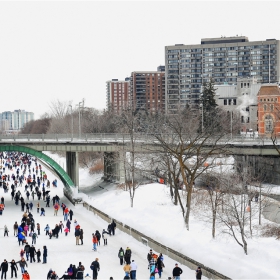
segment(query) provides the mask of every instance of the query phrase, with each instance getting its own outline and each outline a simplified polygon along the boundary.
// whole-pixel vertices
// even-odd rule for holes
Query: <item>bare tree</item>
[[[210,207],[212,215],[211,223],[212,225],[212,238],[215,238],[216,234],[216,229],[217,213],[221,208],[223,212],[223,201],[226,191],[224,187],[223,176],[223,174],[215,172],[209,172],[205,173],[200,180],[208,194],[208,196],[204,198],[205,203],[208,203]]]
[[[170,192],[170,196],[174,205],[178,205],[178,202],[180,205],[182,210],[183,216],[184,214],[184,208],[183,203],[181,197],[179,193],[179,190],[183,188],[183,184],[180,184],[180,170],[178,161],[174,159],[172,155],[167,153],[158,153],[156,154],[152,154],[152,161],[153,163],[150,169],[152,172],[154,176],[160,180],[164,180],[164,181],[169,187]]]
[[[242,197],[242,193],[239,195],[228,192],[224,197],[224,207],[223,211],[218,211],[218,218],[221,223],[223,223],[226,228],[223,232],[232,236],[235,240],[243,249],[245,254],[248,254],[247,243],[246,239],[247,239],[246,231],[245,226],[249,219],[246,213],[246,201]],[[232,180],[229,180],[227,185],[228,189],[234,186]],[[238,182],[234,182],[235,184]]]
[[[138,135],[139,125],[141,122],[141,112],[130,108],[125,108],[115,117],[116,125],[119,134],[122,135],[123,141],[122,145],[119,145],[119,152],[122,158],[122,163],[124,167],[125,181],[126,190],[130,191],[129,192],[130,198],[130,206],[133,207],[135,192],[139,185],[139,180],[137,180],[137,165],[141,165],[141,157],[137,157],[137,152],[136,145]]]
[[[51,111],[51,116],[54,118],[62,119],[63,118],[66,116],[69,109],[69,104],[71,104],[71,102],[67,101],[63,101],[56,99],[58,100],[54,100],[50,103],[49,107]]]
[[[207,170],[217,156],[222,153],[226,153],[227,141],[226,137],[229,136],[228,128],[223,127],[223,123],[220,119],[222,113],[216,112],[215,117],[201,128],[200,115],[198,110],[193,111],[188,108],[178,111],[177,114],[165,116],[157,115],[151,116],[153,125],[150,130],[151,135],[155,138],[161,151],[169,154],[178,162],[179,168],[183,183],[186,187],[186,203],[184,207],[184,218],[187,229],[189,230],[189,220],[191,209],[192,192],[196,179]]]

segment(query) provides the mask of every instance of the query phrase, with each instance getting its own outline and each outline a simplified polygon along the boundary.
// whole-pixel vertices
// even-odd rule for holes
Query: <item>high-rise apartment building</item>
[[[129,83],[130,78],[125,78],[125,80],[124,81],[120,81],[117,79],[112,79],[111,81],[107,81],[106,84],[107,99],[106,101],[107,105],[107,109],[115,112],[119,112],[120,111],[126,107],[130,107],[131,101],[130,91],[129,86],[130,88],[130,81]]]
[[[2,124],[6,124],[5,125],[5,129],[6,131],[8,126],[8,130],[15,130],[17,131],[24,127],[24,125],[28,122],[32,120],[34,120],[34,113],[32,112],[28,112],[24,110],[14,110],[13,112],[11,111],[7,111],[0,113],[0,118],[1,124]],[[3,131],[4,126],[4,125],[3,125],[2,129]]]
[[[201,40],[201,44],[191,45],[177,44],[173,46],[165,46],[166,86],[166,111],[171,112],[178,109],[178,106],[185,107],[187,104],[197,106],[199,102],[199,97],[203,83],[208,82],[211,77],[216,85],[227,84],[237,84],[237,78],[257,77],[260,83],[275,83],[280,81],[280,41],[275,39],[268,39],[265,41],[258,41],[250,42],[246,36],[237,36],[235,37],[227,37],[204,39]]]
[[[165,66],[160,66],[156,69],[159,71],[135,71],[131,73],[130,84],[130,89],[134,108],[140,109],[144,109],[150,111],[165,110]]]

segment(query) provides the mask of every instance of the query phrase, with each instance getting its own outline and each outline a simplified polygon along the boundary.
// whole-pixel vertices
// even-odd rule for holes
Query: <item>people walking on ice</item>
[[[98,261],[100,260],[97,258],[96,257],[95,261],[92,262],[90,268],[92,269],[93,273],[92,279],[96,280],[98,276],[98,272],[100,271],[100,265]]]
[[[124,253],[124,251],[122,247],[119,249],[118,256],[120,260],[120,265],[123,265]]]
[[[129,264],[132,262],[130,261],[131,259],[132,252],[130,248],[128,246],[126,249],[124,258],[126,263]]]

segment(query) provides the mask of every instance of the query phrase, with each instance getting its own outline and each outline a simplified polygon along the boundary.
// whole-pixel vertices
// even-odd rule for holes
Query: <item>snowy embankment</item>
[[[161,243],[204,264],[233,279],[278,279],[280,271],[279,267],[280,257],[280,242],[272,238],[264,238],[255,236],[247,239],[248,245],[248,255],[245,255],[242,248],[231,237],[219,234],[215,239],[211,239],[211,224],[206,223],[198,218],[199,215],[195,215],[191,214],[189,232],[185,227],[180,208],[173,205],[169,195],[168,188],[164,185],[154,183],[139,187],[136,191],[133,208],[130,207],[130,201],[128,192],[116,189],[99,192],[95,192],[92,196],[79,193],[79,196],[83,196],[85,201],[116,219],[142,232]],[[80,172],[80,179],[84,187],[92,185],[92,178],[88,181],[83,179]],[[273,190],[277,193],[279,188],[274,186]]]

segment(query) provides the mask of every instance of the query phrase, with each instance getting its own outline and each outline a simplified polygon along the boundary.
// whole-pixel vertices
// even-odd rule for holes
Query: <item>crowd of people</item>
[[[5,259],[1,264],[1,279],[6,279],[9,266],[11,273],[11,278],[18,278],[18,269],[21,273],[22,279],[31,279],[28,270],[28,263],[39,263],[46,264],[48,253],[47,246],[43,245],[41,249],[36,244],[37,240],[41,234],[41,224],[35,221],[33,211],[34,203],[37,209],[37,214],[45,216],[46,209],[53,207],[53,217],[59,217],[61,208],[61,215],[56,224],[52,226],[48,222],[44,228],[45,235],[50,239],[57,238],[63,233],[67,237],[71,230],[71,226],[74,227],[75,245],[83,245],[84,230],[75,218],[73,222],[73,210],[68,207],[65,203],[60,203],[60,196],[54,195],[51,199],[51,185],[47,175],[42,166],[35,157],[22,153],[8,152],[0,154],[0,186],[6,192],[11,191],[11,199],[20,209],[22,213],[19,224],[16,220],[13,226],[13,233],[21,247],[19,254],[19,260],[12,259],[10,262]],[[127,246],[125,250],[121,247],[118,252],[119,263],[124,271],[124,279],[137,279],[137,272],[138,266],[136,261],[132,257],[132,250]],[[50,269],[47,274],[47,279],[86,279],[91,278],[89,274],[84,275],[85,268],[81,261],[77,266],[71,263],[60,278],[54,270]],[[115,236],[116,224],[113,219],[108,225],[107,229],[101,231],[97,230],[92,233],[92,250],[97,251],[102,246],[108,246],[108,242],[109,236]],[[156,255],[151,248],[147,256],[148,267],[149,271],[149,279],[155,279],[157,274],[160,279],[165,268],[163,254]],[[98,279],[98,273],[101,269],[99,259],[96,257],[89,267],[92,271],[92,279]],[[172,272],[172,278],[179,280],[183,270],[176,264]],[[4,197],[1,197],[0,210],[0,216],[5,212],[5,202]],[[201,279],[202,272],[199,266],[196,271],[196,279]],[[4,225],[4,237],[9,237],[9,230],[7,225]],[[52,187],[57,187],[58,182],[55,179],[52,183]],[[31,239],[31,244],[27,241],[29,236]],[[109,280],[113,280],[112,276]]]

